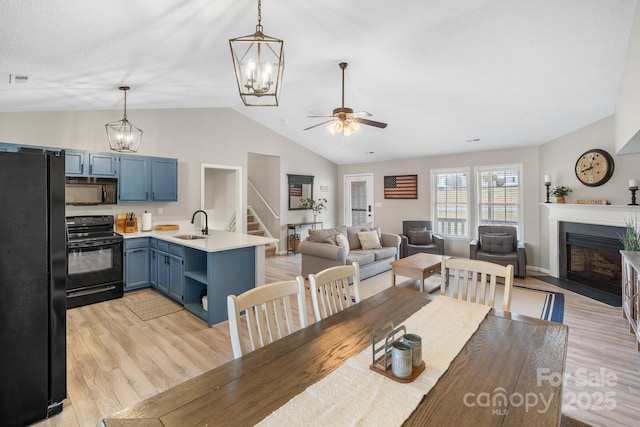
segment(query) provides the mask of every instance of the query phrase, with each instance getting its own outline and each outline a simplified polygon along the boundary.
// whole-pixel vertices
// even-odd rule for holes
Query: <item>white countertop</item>
[[[133,233],[120,233],[125,239],[150,237],[159,239],[208,252],[215,252],[239,248],[265,245],[279,242],[276,238],[237,233],[228,232],[217,230],[209,230],[209,235],[202,239],[186,240],[175,237],[182,235],[202,235],[199,230],[190,229],[189,228],[172,231],[154,231],[144,232],[140,231]]]

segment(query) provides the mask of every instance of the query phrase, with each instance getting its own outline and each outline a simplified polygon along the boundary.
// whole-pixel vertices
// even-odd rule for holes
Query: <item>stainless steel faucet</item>
[[[194,224],[196,214],[200,212],[204,214],[205,218],[205,227],[201,230],[203,235],[208,235],[208,218],[207,213],[203,210],[199,210],[195,211],[192,217],[191,223]]]

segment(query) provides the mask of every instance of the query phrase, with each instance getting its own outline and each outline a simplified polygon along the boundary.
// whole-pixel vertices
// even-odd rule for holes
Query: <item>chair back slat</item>
[[[306,309],[304,279],[299,275],[296,280],[271,283],[250,290],[238,296],[229,295],[227,299],[229,326],[233,352],[235,358],[273,342],[295,331],[294,317],[292,311],[290,297],[295,296],[297,300],[298,310],[298,323],[300,328],[306,327]]]
[[[356,261],[350,265],[332,267],[321,271],[315,274],[309,274],[309,280],[315,319],[318,321],[345,309],[350,306],[360,301],[359,285],[360,277],[359,266]],[[348,285],[351,280],[352,286]]]
[[[441,294],[445,295],[448,287],[453,287],[452,292],[454,298],[489,306],[494,307],[497,287],[499,277],[504,280],[504,287],[502,305],[502,311],[509,311],[511,302],[511,290],[513,285],[514,269],[512,265],[503,266],[498,264],[483,261],[458,258],[442,258],[442,269],[445,285],[441,287]]]

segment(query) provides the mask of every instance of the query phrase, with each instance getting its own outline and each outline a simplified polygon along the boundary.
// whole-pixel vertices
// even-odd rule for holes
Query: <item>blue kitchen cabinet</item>
[[[17,152],[19,146],[18,146],[14,144],[4,143],[0,143],[0,151],[3,152]]]
[[[170,297],[179,302],[182,303],[183,299],[184,281],[184,277],[183,258],[176,255],[171,254],[169,257],[169,271],[170,269],[169,293]]]
[[[87,153],[83,151],[69,150],[65,150],[65,170],[67,176],[84,176],[85,159]]]
[[[177,201],[177,159],[150,157],[127,155],[120,156],[119,189],[119,200],[124,201]]]
[[[117,168],[119,156],[106,153],[89,153],[89,176],[116,177],[118,176],[118,170]]]
[[[133,239],[125,239],[124,244],[124,259],[125,263],[124,276],[124,290],[129,290],[138,289],[149,286],[150,282],[150,243],[148,238],[135,238]]]
[[[149,174],[148,166],[149,162],[147,157],[125,155],[121,155],[120,158],[118,188],[118,197],[120,201],[144,201],[148,200],[149,194],[148,184]]]
[[[65,150],[65,170],[67,176],[107,177],[117,177],[118,173],[117,169],[119,156],[114,154],[104,153],[91,153],[86,151],[76,150]]]
[[[177,159],[161,158],[151,158],[151,200],[156,201],[178,201],[177,171]]]
[[[150,284],[152,288],[158,289],[158,282],[157,278],[158,266],[158,260],[157,239],[151,239],[150,256]]]
[[[166,295],[182,304],[184,284],[184,269],[183,258],[184,250],[183,246],[169,243],[158,239],[157,244],[156,262],[157,270],[156,275],[157,289]]]

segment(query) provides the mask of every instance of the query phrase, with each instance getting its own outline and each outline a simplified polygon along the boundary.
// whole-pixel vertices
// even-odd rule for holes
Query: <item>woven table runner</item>
[[[441,296],[415,313],[403,323],[408,333],[416,333],[422,337],[422,355],[427,369],[412,383],[399,383],[371,370],[372,350],[370,346],[321,380],[312,385],[261,421],[258,426],[343,426],[347,425],[388,426],[400,426],[410,415],[443,374],[476,330],[489,311],[490,307]]]

